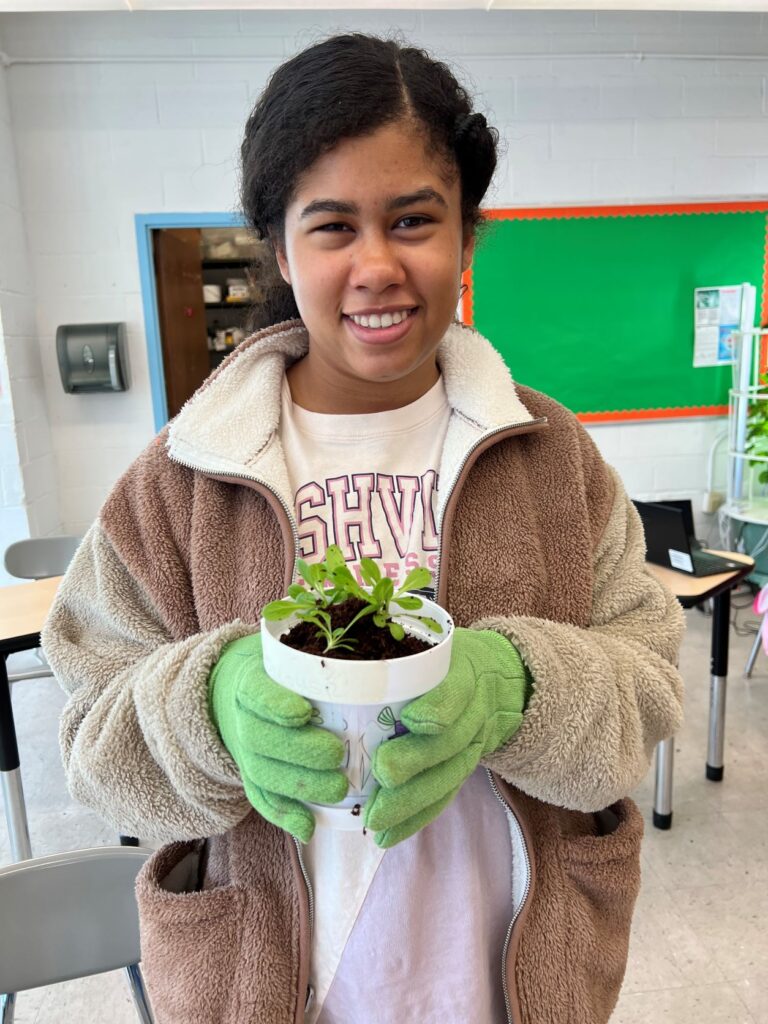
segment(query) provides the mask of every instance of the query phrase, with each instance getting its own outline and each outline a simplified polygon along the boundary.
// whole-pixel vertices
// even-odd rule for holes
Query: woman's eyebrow
[[[444,207],[448,205],[443,196],[432,187],[425,187],[412,193],[388,198],[385,204],[385,208],[390,211],[407,207],[420,202],[435,202]],[[299,219],[303,219],[312,215],[320,213],[328,213],[352,215],[357,215],[360,211],[356,203],[341,200],[329,199],[316,199],[309,203],[300,213]]]

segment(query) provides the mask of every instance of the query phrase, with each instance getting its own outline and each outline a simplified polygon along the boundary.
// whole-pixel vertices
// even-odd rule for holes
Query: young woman
[[[645,774],[655,744],[680,725],[682,686],[674,667],[683,624],[679,605],[645,571],[642,529],[622,487],[572,414],[547,397],[516,384],[490,342],[454,321],[462,274],[471,261],[481,203],[495,167],[497,137],[447,67],[414,48],[359,34],[316,44],[278,68],[249,118],[243,145],[242,204],[251,226],[273,246],[284,289],[273,305],[276,322],[243,343],[118,482],[71,566],[44,632],[46,653],[70,698],[61,723],[63,753],[72,792],[124,832],[168,840],[144,869],[138,884],[145,971],[159,1024],[319,1021],[323,1024],[595,1024],[609,1020],[623,974],[631,913],[639,882],[640,814],[626,795]],[[366,810],[367,835],[317,828],[305,801],[335,802],[347,792],[339,740],[309,723],[309,705],[263,673],[258,626],[262,606],[286,592],[299,556],[318,561],[329,543],[340,544],[349,563],[380,557],[395,578],[418,561],[432,565],[437,598],[459,626],[450,673],[442,686],[408,708],[409,734],[382,745],[373,768],[380,786]]]

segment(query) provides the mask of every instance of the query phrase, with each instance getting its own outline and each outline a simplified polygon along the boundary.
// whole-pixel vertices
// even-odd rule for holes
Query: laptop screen
[[[683,510],[669,505],[634,501],[644,527],[648,560],[657,564],[693,573],[689,535],[685,526]]]

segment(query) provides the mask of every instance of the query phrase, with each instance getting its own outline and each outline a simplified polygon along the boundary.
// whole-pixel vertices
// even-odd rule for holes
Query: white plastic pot
[[[432,689],[444,679],[449,669],[453,636],[453,621],[446,611],[432,601],[422,598],[423,605],[419,613],[432,618],[443,627],[442,633],[433,632],[418,620],[392,606],[391,615],[410,634],[430,642],[433,646],[422,652],[396,659],[372,661],[355,661],[311,654],[290,647],[279,640],[299,620],[261,621],[263,660],[268,675],[277,682],[308,699],[315,709],[314,723],[339,735],[347,748],[342,767],[351,782],[345,801],[334,805],[311,805],[318,825],[348,830],[360,830],[362,826],[362,807],[377,784],[371,770],[372,756],[379,744],[403,731],[398,715],[407,703]]]

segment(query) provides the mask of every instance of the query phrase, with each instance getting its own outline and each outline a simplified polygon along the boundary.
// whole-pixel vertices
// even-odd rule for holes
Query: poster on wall
[[[756,289],[748,284],[730,286],[702,287],[694,289],[694,345],[693,364],[695,368],[731,365],[735,362],[734,335],[738,330],[751,328],[754,323]]]

